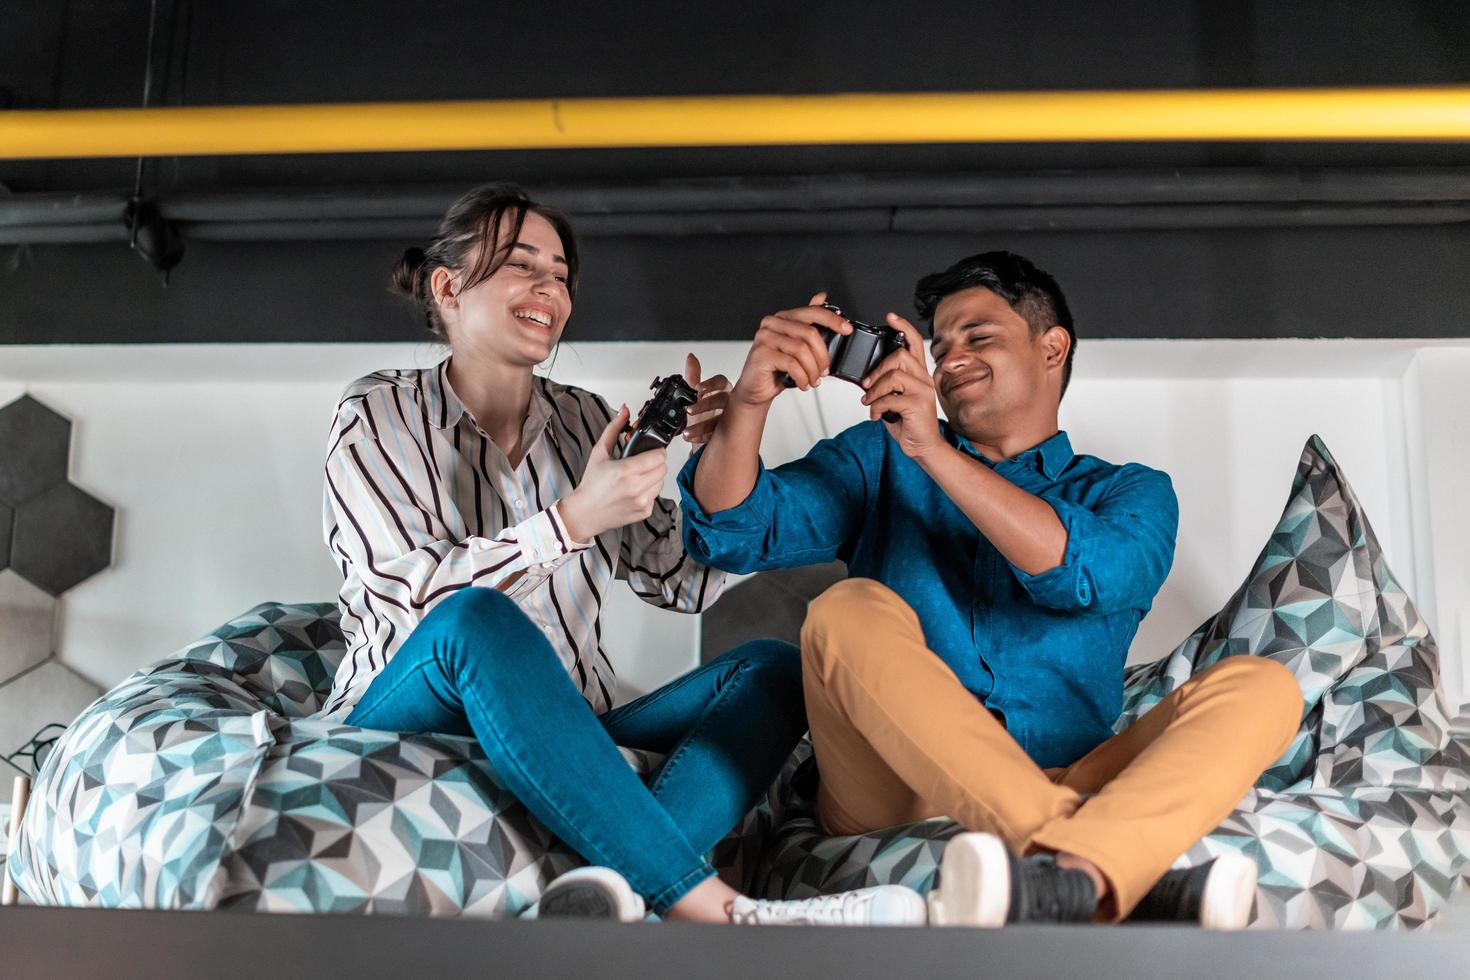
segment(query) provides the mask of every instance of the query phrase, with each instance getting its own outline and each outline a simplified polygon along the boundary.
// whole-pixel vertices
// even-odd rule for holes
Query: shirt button
[[[519,498],[513,500],[513,505],[519,508],[524,507],[525,503],[523,499]]]
[[[544,626],[543,629],[546,634],[550,637],[554,637],[554,631],[552,627],[548,626]]]

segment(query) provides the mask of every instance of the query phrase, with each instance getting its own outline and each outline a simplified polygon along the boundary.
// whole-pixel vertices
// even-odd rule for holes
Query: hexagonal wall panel
[[[97,685],[77,674],[58,661],[52,659],[10,683],[0,687],[0,698],[6,706],[0,713],[0,751],[10,753],[24,745],[42,726],[52,723],[68,724],[88,705],[102,693]]]
[[[30,396],[24,396],[0,408],[0,501],[14,506],[66,480],[71,423]]]
[[[19,576],[13,570],[0,571],[0,685],[43,662],[53,651],[56,600]]]
[[[22,576],[55,597],[109,565],[111,560],[114,517],[113,509],[70,483],[64,483],[31,498],[17,508],[12,546],[11,566]]]
[[[7,568],[9,564],[14,514],[13,510],[4,504],[0,502],[0,570]]]

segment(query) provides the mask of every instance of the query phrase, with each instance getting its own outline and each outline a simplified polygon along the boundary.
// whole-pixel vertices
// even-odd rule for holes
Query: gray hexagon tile
[[[0,571],[0,685],[46,660],[53,652],[57,601],[12,571]],[[1,742],[0,751],[8,751]]]
[[[6,569],[9,565],[14,514],[13,510],[4,504],[0,502],[0,570]]]
[[[43,491],[65,481],[67,476],[71,422],[30,396],[26,395],[0,408],[0,501],[15,506]]]
[[[18,573],[50,594],[56,596],[108,566],[111,562],[114,519],[113,509],[71,483],[63,483],[28,499],[17,508],[11,552],[11,567]]]
[[[68,724],[102,693],[101,689],[54,659],[50,659],[35,669],[0,687],[0,699],[4,704],[4,710],[0,710],[0,752],[9,753],[21,747],[45,725],[52,723]]]

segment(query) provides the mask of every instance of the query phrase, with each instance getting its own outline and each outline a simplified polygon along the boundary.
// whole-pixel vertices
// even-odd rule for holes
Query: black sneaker
[[[1090,877],[1080,870],[1061,868],[1048,858],[1020,858],[1010,852],[999,838],[987,833],[963,833],[950,840],[943,855],[938,886],[929,895],[929,924],[995,927],[1013,923],[1091,923],[1097,908],[1097,893]]]
[[[644,901],[631,888],[623,876],[608,867],[581,867],[559,876],[547,888],[534,910],[533,918],[587,918],[631,922],[641,921],[645,916]]]
[[[1229,853],[1203,865],[1167,872],[1140,902],[1127,919],[1131,922],[1184,922],[1197,924],[1207,929],[1230,930],[1242,929],[1248,924],[1253,905],[1257,881],[1257,867],[1253,860],[1237,853]]]

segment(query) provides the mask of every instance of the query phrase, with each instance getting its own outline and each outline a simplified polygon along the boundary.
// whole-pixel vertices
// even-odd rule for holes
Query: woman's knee
[[[749,641],[733,649],[724,656],[745,669],[752,670],[778,681],[792,681],[799,686],[801,675],[801,651],[794,645],[786,641],[772,638],[766,638]]]
[[[425,622],[431,617],[448,625],[465,629],[475,629],[499,624],[508,618],[525,618],[524,614],[511,599],[493,588],[468,587],[459,590],[439,602],[431,611]]]
[[[531,630],[529,635],[539,636],[528,616],[510,599],[494,589],[470,587],[458,591],[442,600],[419,625],[416,631],[428,629],[446,643],[435,643],[438,651],[465,652],[477,663],[492,658],[498,652],[525,654],[524,643],[518,641],[519,626]]]

